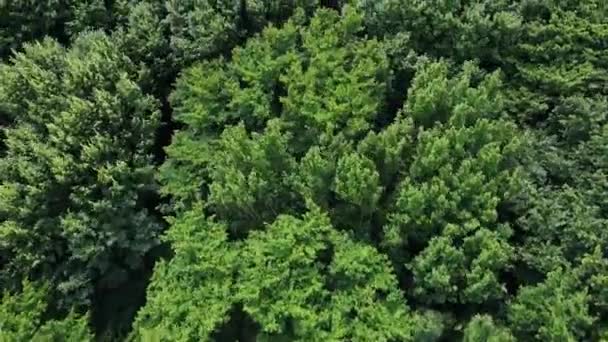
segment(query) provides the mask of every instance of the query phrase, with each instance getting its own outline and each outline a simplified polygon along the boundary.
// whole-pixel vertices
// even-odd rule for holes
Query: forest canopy
[[[0,1],[0,341],[495,341],[599,341],[608,339],[608,63],[608,7],[603,0],[228,0],[85,0]]]

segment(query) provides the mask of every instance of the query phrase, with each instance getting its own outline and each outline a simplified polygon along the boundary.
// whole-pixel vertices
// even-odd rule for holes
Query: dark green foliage
[[[66,25],[67,32],[71,36],[75,36],[79,33],[87,30],[98,29],[112,30],[117,27],[125,24],[128,17],[133,6],[135,6],[139,3],[145,3],[145,1],[137,0],[80,0],[76,1],[72,0],[70,21]]]
[[[20,48],[23,43],[31,40],[40,38],[48,34],[58,36],[62,36],[62,30],[61,23],[66,21],[68,16],[67,9],[69,0],[25,0],[23,1],[0,1],[0,58],[4,58],[10,54],[10,50]]]
[[[3,259],[1,274],[3,282],[8,285],[23,277],[43,278],[49,281],[53,290],[59,292],[59,306],[63,308],[88,304],[93,291],[120,286],[129,280],[130,273],[141,269],[147,252],[158,244],[157,234],[161,226],[146,208],[151,194],[155,189],[150,151],[154,132],[159,120],[155,101],[142,93],[138,86],[133,82],[135,67],[103,33],[94,32],[78,38],[71,49],[66,50],[50,39],[26,46],[24,53],[16,56],[9,67],[3,67],[4,81],[2,89],[4,110],[14,118],[14,125],[6,131],[7,154],[0,162],[0,201],[1,235],[0,253]]]
[[[171,31],[171,48],[178,64],[185,65],[204,58],[217,56],[228,52],[250,34],[259,31],[269,23],[279,23],[287,19],[296,8],[301,8],[310,12],[316,5],[317,0],[228,0],[224,1],[216,0],[168,0],[166,4],[167,15],[166,19]]]
[[[167,20],[171,30],[171,47],[182,64],[186,61],[201,59],[221,52],[225,48],[235,45],[240,33],[241,7],[244,2],[235,0],[223,1],[208,0],[202,1],[193,0],[181,1],[167,1]]]
[[[517,2],[505,0],[415,0],[404,3],[399,0],[353,0],[354,5],[363,11],[370,33],[379,36],[390,36],[397,35],[407,32],[410,36],[414,48],[418,51],[436,56],[448,56],[459,61],[470,59],[478,59],[485,63],[495,63],[501,60],[519,40],[522,29],[522,20],[518,12],[513,10],[518,6]]]
[[[140,85],[147,91],[162,96],[167,93],[174,76],[178,71],[170,52],[170,39],[167,24],[163,21],[164,15],[164,7],[160,4],[153,2],[141,1],[129,7],[129,11],[120,26],[113,32],[113,36],[120,50],[142,69],[141,74]]]
[[[587,331],[595,321],[588,311],[588,295],[585,290],[579,290],[578,285],[570,270],[557,269],[548,273],[546,281],[538,285],[525,288],[519,293],[509,311],[509,318],[516,336],[531,337],[544,341],[572,341],[583,340],[589,337]]]
[[[50,36],[67,43],[70,37],[75,37],[80,33],[87,30],[100,29],[111,30],[124,23],[133,5],[144,0],[21,0],[17,1],[3,0],[0,4],[0,58],[9,57],[12,49],[20,50],[23,44],[30,41],[42,39],[46,36]]]

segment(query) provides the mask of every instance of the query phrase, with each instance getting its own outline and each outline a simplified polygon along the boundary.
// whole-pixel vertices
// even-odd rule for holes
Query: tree
[[[350,240],[349,231],[369,232],[371,219],[382,194],[381,177],[393,181],[411,137],[411,121],[399,120],[385,132],[365,132],[374,125],[376,111],[381,108],[388,79],[387,60],[379,42],[366,43],[356,36],[362,23],[357,13],[350,11],[341,16],[332,11],[323,10],[311,19],[310,27],[297,28],[304,20],[301,12],[281,28],[269,27],[260,37],[235,50],[231,62],[220,59],[191,67],[179,81],[172,97],[179,118],[185,125],[168,150],[169,158],[161,170],[165,193],[175,196],[176,223],[191,215],[192,208],[206,213],[225,230],[223,239],[201,236],[201,246],[225,240],[226,246],[198,255],[239,251],[234,260],[236,279],[227,278],[222,288],[234,291],[216,300],[224,305],[219,313],[195,325],[188,338],[208,338],[213,332],[222,334],[227,329],[248,329],[234,317],[244,317],[258,327],[246,333],[262,339],[317,339],[411,340],[418,336],[439,336],[442,328],[433,315],[410,314],[405,305],[387,257],[368,244]],[[163,308],[181,306],[149,303],[139,315],[163,317]],[[347,222],[345,213],[362,208],[366,220]],[[166,284],[174,275],[160,265],[158,283]],[[198,284],[194,288],[206,289],[214,280],[190,276]],[[334,84],[340,84],[337,95],[326,102],[324,95]],[[310,108],[303,112],[296,111],[303,98],[310,102]],[[349,107],[348,100],[353,96],[361,99],[362,106]],[[316,78],[324,75],[327,88],[317,89]],[[176,249],[175,266],[187,270],[181,263],[181,251]],[[192,222],[190,229],[204,229],[208,224]],[[185,316],[198,317],[197,309],[192,308]],[[333,52],[340,60],[326,64]],[[366,198],[368,190],[377,193],[371,201]],[[156,331],[153,324],[140,331]],[[303,82],[297,75],[299,71],[307,75]],[[186,227],[174,224],[170,231]],[[404,324],[392,325],[395,319],[402,320]],[[159,323],[161,333],[169,328]],[[378,166],[388,166],[381,172],[376,170]],[[318,208],[307,214],[306,207]],[[325,115],[313,108],[328,110]],[[230,319],[226,321],[226,310],[230,310]],[[334,200],[343,202],[341,210]],[[168,300],[155,296],[162,304]],[[213,265],[210,260],[199,265]],[[358,115],[348,117],[354,109]],[[307,126],[315,131],[306,132]]]
[[[121,51],[142,69],[139,83],[145,91],[156,95],[160,100],[165,100],[171,84],[179,70],[170,52],[170,36],[168,28],[164,20],[165,14],[165,9],[163,5],[155,2],[142,1],[128,7],[128,11],[118,27],[112,32],[112,36]]]
[[[29,277],[48,281],[52,289],[60,295],[58,302],[59,308],[88,307],[94,294],[129,283],[130,276],[141,271],[144,266],[146,254],[157,244],[161,223],[147,210],[156,188],[150,150],[158,121],[157,102],[144,94],[134,82],[136,69],[129,59],[119,52],[108,37],[97,31],[79,37],[68,51],[49,38],[39,43],[26,45],[24,52],[17,55],[9,66],[4,66],[3,107],[14,119],[14,125],[6,131],[6,156],[1,160],[0,251],[3,261],[1,272],[2,280],[9,286]]]
[[[371,126],[382,99],[388,76],[386,60],[378,42],[365,43],[355,35],[362,22],[356,13],[350,11],[342,20],[335,11],[322,10],[313,18],[309,28],[298,29],[297,25],[302,19],[302,12],[280,29],[269,27],[260,38],[249,41],[245,47],[235,49],[231,63],[220,59],[198,65],[186,71],[177,83],[172,99],[178,121],[185,124],[185,128],[177,132],[173,143],[167,150],[169,158],[160,171],[167,193],[173,196],[179,206],[202,196],[212,204],[218,201],[214,194],[221,189],[218,177],[246,177],[252,167],[256,167],[254,177],[264,177],[258,183],[274,190],[268,192],[256,190],[255,196],[263,196],[267,200],[299,207],[285,199],[294,197],[286,187],[270,181],[283,174],[289,175],[293,168],[294,158],[304,155],[313,144],[331,144],[335,136],[343,135],[363,137]],[[249,134],[256,141],[260,130],[278,137],[261,139],[260,153],[254,153],[251,161],[243,160],[242,149],[253,151],[246,142]],[[250,208],[235,207],[231,214],[252,212],[268,221],[264,215],[268,211],[276,213],[278,208],[263,208],[256,205]],[[234,186],[245,182],[231,179],[235,199],[245,200],[241,195],[253,191]],[[223,161],[211,153],[210,146],[217,143],[220,150],[230,148]],[[326,103],[322,95],[336,84],[340,95]],[[326,74],[326,89],[317,89],[316,77]],[[299,56],[309,65],[304,80],[299,75],[303,65]],[[350,97],[362,99],[361,106],[350,107]],[[242,175],[231,174],[222,166],[245,169],[239,171]],[[340,59],[326,64],[332,52]],[[347,114],[355,107],[358,114],[351,117]],[[243,140],[237,144],[228,145],[228,140]],[[208,194],[200,190],[206,188],[205,183],[210,185]],[[333,25],[340,25],[339,31],[333,30]],[[309,101],[310,105],[301,104],[302,99]],[[227,216],[217,210],[212,210],[215,214]],[[303,46],[297,46],[300,39],[305,42]],[[286,177],[279,182],[290,182]]]
[[[31,40],[41,38],[48,34],[53,35],[62,36],[62,32],[61,23],[67,19],[68,13],[66,12],[67,2],[64,0],[46,0],[42,1],[3,1],[0,5],[0,18],[2,18],[0,26],[0,58],[4,58],[10,55],[11,49],[19,49],[23,43]]]
[[[588,310],[589,297],[586,290],[581,290],[569,269],[559,269],[548,273],[546,280],[538,285],[521,289],[509,310],[509,319],[516,337],[523,339],[533,339],[541,341],[574,341],[584,339],[589,335],[589,329],[594,321]]]
[[[358,340],[369,341],[410,340],[414,327],[410,325],[408,313],[386,257],[378,253],[374,248],[353,242],[344,235],[335,231],[327,217],[313,211],[300,220],[289,216],[280,217],[264,231],[253,233],[246,242],[241,258],[242,262],[238,284],[237,297],[243,301],[243,307],[261,327],[261,339],[282,338],[290,340]]]
[[[0,1],[0,140],[0,283],[11,311],[21,302],[36,303],[10,318],[12,339],[64,339],[62,329],[86,336],[87,310],[97,339],[121,339],[141,303],[129,340],[138,341],[266,341],[323,340],[425,341],[604,340],[608,334],[608,269],[607,246],[608,191],[607,8],[603,0],[330,0],[90,0]],[[168,229],[162,239],[160,213],[167,215]],[[25,278],[37,282],[32,290],[22,283]]]
[[[282,216],[263,230],[256,230],[244,241],[228,241],[227,226],[213,222],[202,215],[202,205],[175,220],[168,236],[174,247],[175,256],[172,260],[158,264],[148,295],[148,302],[139,314],[135,326],[136,337],[155,331],[167,332],[166,338],[185,340],[208,339],[224,325],[238,330],[245,327],[229,325],[235,314],[231,309],[240,306],[259,329],[257,339],[322,339],[334,341],[349,339],[371,341],[412,340],[413,334],[421,334],[430,329],[422,324],[429,317],[415,316],[408,312],[387,258],[372,247],[357,243],[333,228],[327,216],[315,210],[300,219],[290,216]],[[257,333],[253,330],[246,333],[250,336]]]
[[[45,321],[43,317],[47,308],[47,304],[50,298],[48,286],[23,281],[21,293],[13,293],[4,291],[0,305],[0,341],[53,341],[57,340],[70,341],[93,341],[93,337],[89,330],[87,317],[77,315],[72,312],[62,320],[51,320]]]
[[[377,1],[357,0],[352,2],[364,15],[368,31],[375,36],[391,37],[406,33],[410,36],[411,43],[416,51],[439,57],[448,57],[460,62],[477,59],[481,64],[492,68],[504,61],[522,33],[522,19],[513,2],[508,0],[488,1],[417,0],[404,3],[398,0],[383,0]]]
[[[486,315],[476,315],[471,320],[465,329],[463,340],[465,342],[513,342],[515,339],[508,330],[495,324],[492,318]]]
[[[398,186],[392,210],[384,230],[384,242],[412,273],[414,296],[420,300],[435,304],[454,303],[480,304],[505,297],[506,291],[505,284],[501,282],[499,275],[510,267],[513,257],[513,249],[509,242],[511,231],[508,225],[499,221],[498,207],[517,193],[519,187],[516,157],[519,145],[514,125],[500,120],[491,121],[481,115],[494,116],[497,110],[489,104],[500,105],[501,99],[493,88],[497,86],[496,75],[486,76],[476,89],[469,85],[473,70],[471,65],[465,66],[462,74],[451,80],[446,79],[447,68],[438,64],[427,64],[420,70],[413,82],[404,112],[415,118],[420,125],[433,127],[419,133],[415,154],[407,174]],[[444,76],[428,77],[440,71]],[[452,82],[456,86],[446,86]]]
[[[124,22],[132,6],[145,0],[113,0],[109,1],[97,0],[26,0],[22,1],[6,1],[0,2],[0,59],[8,58],[11,54],[11,50],[21,51],[23,44],[42,39],[47,36],[53,37],[63,43],[67,43],[70,39],[87,30],[101,29],[112,30]]]
[[[309,12],[316,6],[317,0],[237,0],[223,1],[209,0],[199,1],[189,0],[185,1],[169,0],[167,4],[167,21],[171,31],[171,48],[178,63],[185,66],[195,61],[210,57],[214,57],[228,52],[245,38],[253,33],[258,32],[267,25],[274,22],[279,23],[287,19],[296,8],[301,8]]]
[[[239,256],[239,246],[230,243],[225,225],[208,220],[202,213],[203,206],[199,204],[190,211],[172,221],[172,226],[166,236],[167,241],[172,243],[175,256],[169,261],[160,261],[156,264],[154,275],[148,288],[147,303],[139,312],[133,328],[134,337],[139,338],[154,331],[160,331],[159,336],[164,336],[168,340],[195,341],[208,339],[213,332],[229,319],[229,314],[234,302],[234,274],[237,270],[236,263]]]
[[[80,33],[89,30],[102,29],[107,31],[111,31],[120,26],[125,24],[131,10],[140,3],[145,3],[147,0],[113,0],[109,1],[97,0],[72,1],[70,5],[70,21],[66,23],[66,31],[71,37],[75,37]]]
[[[503,276],[512,266],[515,258],[510,226],[498,218],[498,208],[512,199],[519,189],[517,158],[520,144],[515,125],[500,117],[504,104],[499,73],[487,73],[471,62],[454,71],[448,63],[420,60],[403,109],[394,116],[379,114],[385,110],[392,79],[389,43],[359,38],[365,28],[363,18],[354,8],[346,7],[341,15],[331,10],[319,10],[307,26],[301,12],[280,28],[268,27],[260,36],[235,49],[230,60],[220,58],[193,66],[179,79],[172,97],[177,117],[184,125],[167,151],[169,157],[160,172],[165,194],[173,196],[173,207],[178,217],[189,211],[193,203],[201,202],[207,215],[226,225],[230,239],[243,242],[240,261],[270,256],[273,250],[291,250],[296,241],[285,247],[263,247],[280,237],[265,237],[270,230],[297,226],[299,221],[283,225],[284,217],[306,216],[306,208],[316,207],[329,218],[332,229],[356,241],[351,248],[363,254],[367,247],[381,247],[381,257],[388,249],[392,265],[396,265],[401,282],[412,276],[414,287],[408,295],[426,308],[441,305],[448,314],[452,305],[491,306],[509,297]],[[333,335],[322,327],[329,305],[307,304],[309,300],[282,288],[292,286],[268,285],[268,303],[257,302],[261,292],[240,299],[243,312],[260,325],[262,333],[293,339],[329,338]],[[289,280],[290,270],[311,267],[300,265],[285,266],[284,274],[271,277],[272,271],[262,268],[286,261],[278,257],[272,261],[260,260],[240,270],[256,280],[237,278],[236,287],[250,291],[268,281]],[[435,340],[454,317],[414,314],[411,319],[425,328],[398,339],[425,338]],[[323,276],[313,270],[301,281],[317,284]],[[292,304],[310,311],[295,310],[289,319],[274,315],[291,310]],[[321,287],[313,298],[327,296]],[[272,303],[285,303],[286,307],[274,308]],[[329,240],[333,253],[340,249]]]

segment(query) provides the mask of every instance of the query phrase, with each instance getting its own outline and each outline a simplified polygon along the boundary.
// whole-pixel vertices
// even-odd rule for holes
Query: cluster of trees
[[[229,0],[26,0],[0,3],[0,341],[85,341],[89,340],[182,341],[576,341],[608,339],[608,59],[608,8],[603,0]]]

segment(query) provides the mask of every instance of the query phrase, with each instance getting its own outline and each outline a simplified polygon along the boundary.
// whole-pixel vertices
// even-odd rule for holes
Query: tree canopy
[[[602,0],[351,0],[329,1],[307,0],[92,0],[0,1],[0,341],[469,341],[600,341],[608,338],[608,99],[608,6]]]

